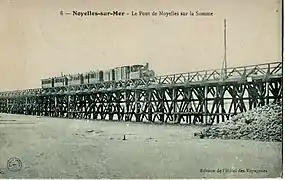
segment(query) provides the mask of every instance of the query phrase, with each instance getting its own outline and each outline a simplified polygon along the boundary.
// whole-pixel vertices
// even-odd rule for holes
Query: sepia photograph
[[[283,19],[283,1],[278,0],[98,0],[0,0],[0,170],[0,179],[192,179],[283,178]]]

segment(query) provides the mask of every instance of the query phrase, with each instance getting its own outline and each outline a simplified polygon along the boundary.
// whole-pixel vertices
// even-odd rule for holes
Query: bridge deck
[[[271,103],[276,103],[282,101],[283,81],[282,66],[281,62],[242,67],[228,68],[225,76],[222,75],[221,70],[211,70],[161,76],[156,77],[151,81],[146,81],[142,79],[103,83],[41,89],[42,88],[5,92],[0,93],[0,112],[44,116],[72,118],[97,119],[101,119],[142,122],[143,121],[167,123],[181,123],[194,124],[198,123],[209,124],[223,122],[238,113],[246,111],[255,107]]]
[[[91,93],[99,91],[103,92],[108,91],[132,89],[164,88],[174,86],[178,87],[183,86],[187,86],[202,85],[204,86],[216,84],[239,83],[246,83],[250,80],[255,81],[267,81],[271,79],[281,78],[283,77],[282,70],[282,62],[272,62],[274,63],[269,63],[247,66],[228,68],[226,71],[226,76],[222,75],[222,69],[208,70],[198,71],[187,73],[174,74],[155,77],[153,80],[149,81],[142,79],[129,80],[114,82],[103,82],[91,84],[76,85],[72,85],[64,87],[60,87],[46,88],[45,89],[39,88],[20,90],[10,91],[4,92],[0,92],[0,99],[1,97],[28,96],[58,94],[66,93],[70,94],[75,93]]]

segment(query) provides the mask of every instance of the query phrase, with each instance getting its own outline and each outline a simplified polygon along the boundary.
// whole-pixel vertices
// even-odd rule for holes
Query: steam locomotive
[[[146,65],[138,65],[126,66],[118,67],[104,71],[100,70],[88,72],[88,73],[63,75],[61,76],[43,79],[41,80],[41,84],[42,88],[47,88],[58,87],[75,85],[90,84],[113,81],[125,81],[131,79],[146,79],[150,80],[155,76],[155,72],[154,71],[149,69],[149,66],[147,62]]]

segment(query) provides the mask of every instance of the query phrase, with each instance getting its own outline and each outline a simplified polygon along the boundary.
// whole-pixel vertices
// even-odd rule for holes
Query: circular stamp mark
[[[10,158],[7,162],[7,169],[10,171],[15,172],[20,171],[21,167],[22,169],[22,164],[21,160],[17,157],[14,157]]]

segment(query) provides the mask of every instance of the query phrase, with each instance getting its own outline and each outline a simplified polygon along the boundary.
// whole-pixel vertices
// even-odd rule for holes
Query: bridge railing
[[[222,70],[223,69],[218,69],[198,71],[187,73],[174,74],[159,76],[155,77],[155,83],[160,84],[171,84],[186,83],[190,83],[208,81],[216,81],[223,80],[221,81],[234,80],[238,80],[238,79],[242,80],[247,78],[248,77],[261,77],[268,78],[272,76],[281,75],[282,75],[282,62],[273,62],[275,63],[270,63],[255,65],[237,67],[229,68]]]
[[[254,65],[237,67],[227,68],[223,73],[221,69],[204,70],[186,73],[174,74],[159,76],[155,77],[152,82],[146,82],[142,79],[135,80],[129,80],[125,82],[105,82],[97,84],[81,85],[77,85],[66,87],[50,88],[51,92],[68,91],[81,91],[87,89],[105,89],[109,88],[114,87],[116,88],[118,84],[125,84],[119,87],[128,86],[135,84],[139,84],[143,86],[150,84],[155,84],[159,85],[168,84],[170,85],[175,84],[179,84],[198,83],[202,82],[233,81],[244,80],[248,77],[268,78],[274,77],[278,77],[282,76],[282,62],[272,62],[274,63],[269,63]],[[17,96],[28,95],[32,96],[42,94],[45,90],[41,88],[37,88],[33,89],[19,90],[12,91],[0,92],[0,97],[12,97]],[[57,89],[57,91],[54,90]]]

